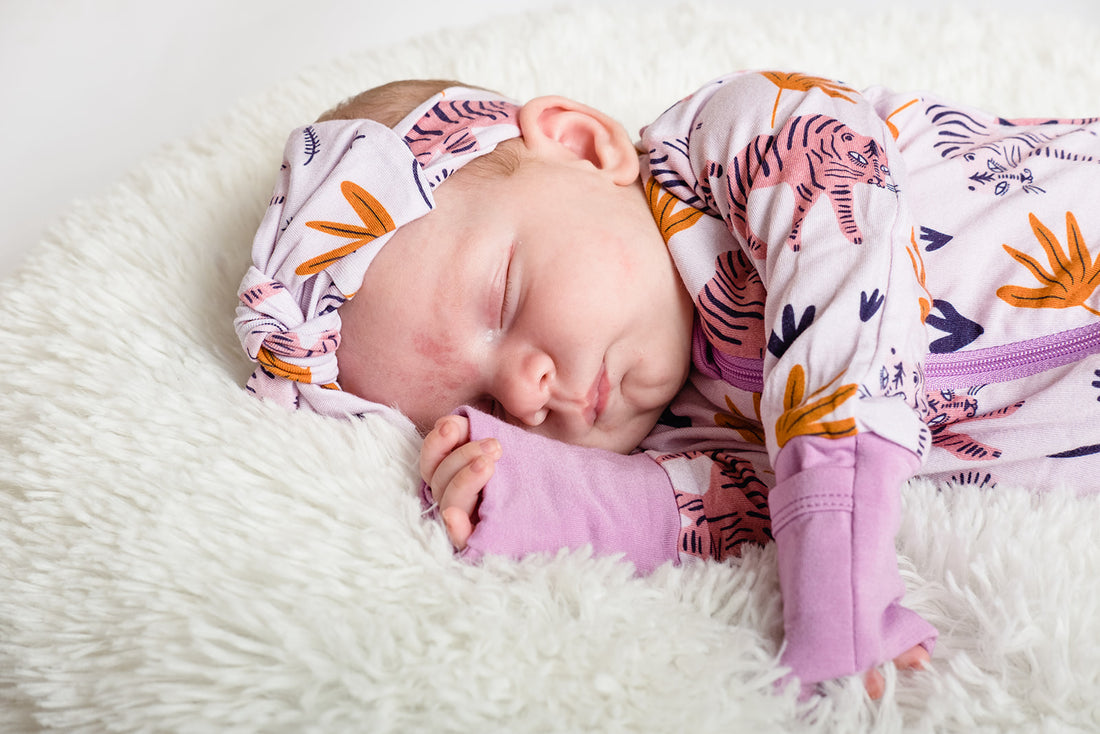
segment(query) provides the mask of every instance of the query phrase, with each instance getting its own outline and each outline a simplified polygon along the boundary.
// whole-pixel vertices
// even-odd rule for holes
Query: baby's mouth
[[[599,419],[606,407],[610,392],[610,383],[605,365],[602,365],[588,392],[584,415],[589,425],[594,425]]]

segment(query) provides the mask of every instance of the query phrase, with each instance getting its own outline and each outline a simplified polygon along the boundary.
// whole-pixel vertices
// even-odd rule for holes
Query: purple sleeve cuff
[[[931,651],[937,632],[929,623],[899,603],[906,589],[898,573],[894,541],[900,517],[900,487],[914,474],[920,463],[915,454],[868,432],[844,439],[793,438],[776,457],[776,484],[769,497],[783,600],[786,648],[782,659],[806,685],[868,670],[919,644]]]
[[[575,549],[590,545],[597,555],[624,554],[640,574],[648,574],[666,561],[678,559],[679,513],[670,479],[655,461],[643,453],[628,455],[570,445],[524,431],[478,411],[464,407],[457,412],[470,419],[471,441],[491,436],[500,439],[503,451],[493,476],[482,493],[476,526],[461,556],[473,562],[487,554],[517,557],[540,552],[555,552],[563,548]]]

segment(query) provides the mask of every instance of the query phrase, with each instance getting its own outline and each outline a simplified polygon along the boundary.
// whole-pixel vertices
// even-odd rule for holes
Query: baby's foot
[[[893,661],[898,670],[919,670],[924,668],[924,664],[931,659],[926,649],[920,645],[916,645],[893,659]],[[885,682],[882,673],[876,669],[872,669],[865,674],[864,679],[866,691],[872,700],[880,699],[884,692]]]

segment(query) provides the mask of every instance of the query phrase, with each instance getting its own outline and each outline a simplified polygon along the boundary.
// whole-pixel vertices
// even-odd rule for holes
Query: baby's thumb
[[[468,539],[472,533],[473,527],[469,515],[458,507],[450,507],[441,511],[441,516],[449,538],[455,548],[459,551],[465,549]]]

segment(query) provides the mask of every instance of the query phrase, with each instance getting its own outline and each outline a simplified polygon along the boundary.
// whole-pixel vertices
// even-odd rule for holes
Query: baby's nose
[[[526,425],[534,427],[539,425],[546,420],[549,411],[547,406],[555,373],[553,360],[543,352],[531,352],[505,368],[505,374],[501,375],[500,388],[496,397],[508,413]]]

